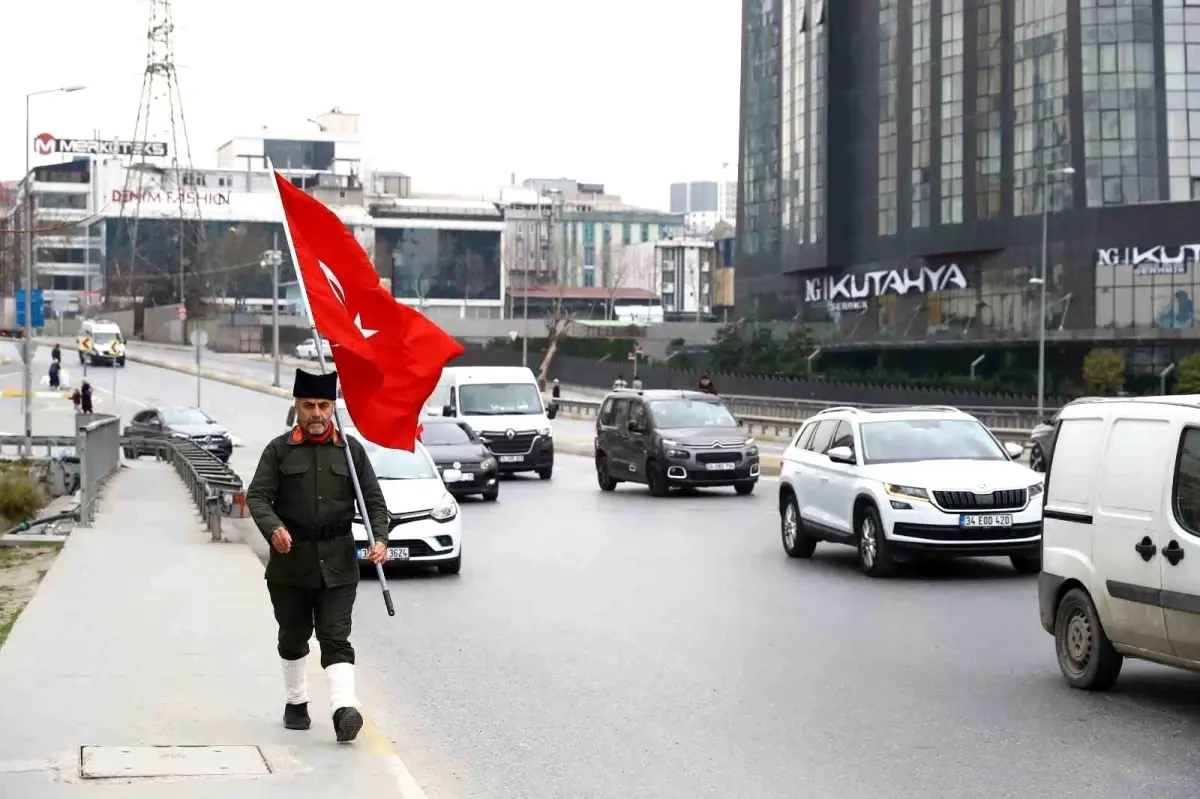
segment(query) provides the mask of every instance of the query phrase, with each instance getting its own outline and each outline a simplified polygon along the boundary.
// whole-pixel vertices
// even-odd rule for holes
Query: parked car
[[[309,338],[296,347],[294,353],[296,358],[312,360],[317,360],[317,345],[315,339]],[[332,347],[328,340],[321,338],[321,349],[323,356],[326,360],[332,359]]]
[[[644,483],[653,496],[666,496],[672,488],[733,487],[738,495],[751,495],[759,478],[759,450],[754,440],[718,397],[703,392],[672,390],[619,390],[606,395],[597,417],[595,443],[595,463],[598,485],[602,491],[612,491],[622,482]]]
[[[1040,473],[1046,472],[1055,447],[1055,430],[1061,414],[1061,408],[1052,418],[1037,425],[1031,432],[1028,447],[1030,451],[1030,468]],[[1074,402],[1086,402],[1093,401],[1100,398],[1080,398]]]
[[[353,429],[347,429],[348,434],[359,438],[367,453],[386,500],[389,512],[388,555],[387,566],[410,564],[436,566],[443,575],[460,573],[462,562],[462,527],[458,503],[448,490],[444,478],[452,483],[458,479],[453,469],[440,473],[427,449],[418,441],[414,452],[381,447],[361,438]],[[368,547],[368,536],[361,517],[356,516],[352,529],[359,560],[365,564]]]
[[[496,501],[499,495],[498,468],[497,460],[486,443],[465,423],[453,418],[439,417],[423,417],[421,441],[444,476],[447,472],[457,475],[457,479],[444,478],[448,489],[454,496],[479,495],[486,501]]]
[[[877,578],[891,573],[897,560],[970,556],[1008,556],[1017,572],[1035,574],[1040,570],[1042,476],[1017,462],[1024,448],[1014,441],[1002,446],[989,429],[968,413],[949,407],[866,409],[844,407],[822,410],[805,425],[783,453],[778,503],[783,547],[788,557],[811,558],[819,541],[855,546],[864,575]]]
[[[1054,636],[1054,648],[1060,669],[1069,686],[1090,690],[1106,690],[1116,682],[1126,656],[1200,673],[1200,397],[1193,395],[1119,398],[1070,403],[1060,413],[1055,453],[1046,477],[1042,574],[1039,579],[1039,617],[1045,631]]]
[[[123,436],[147,438],[171,437],[190,440],[211,453],[223,462],[228,462],[235,444],[227,429],[196,407],[158,407],[137,412],[125,430]],[[134,444],[123,448],[125,458],[133,459],[145,454],[152,454],[153,450]]]

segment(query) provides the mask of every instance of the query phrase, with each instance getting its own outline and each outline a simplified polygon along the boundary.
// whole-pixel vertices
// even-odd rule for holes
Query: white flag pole
[[[326,375],[328,371],[323,350],[323,340],[316,326],[295,247],[292,233],[285,212],[282,216],[287,244],[290,252],[300,291],[303,305],[310,322],[310,327],[315,345],[317,359],[321,374]],[[348,442],[344,449],[359,511],[368,539],[368,547],[375,542],[370,519],[363,495],[360,483]],[[386,609],[389,616],[395,616],[395,611],[388,582],[381,564],[375,563],[377,577],[381,586]],[[269,159],[265,159],[270,178],[282,211],[283,201],[275,176],[273,165]],[[334,418],[339,431],[344,430],[339,408],[335,398],[334,403]]]

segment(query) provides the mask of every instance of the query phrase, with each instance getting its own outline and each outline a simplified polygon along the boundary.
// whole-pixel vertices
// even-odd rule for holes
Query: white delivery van
[[[87,363],[91,365],[105,364],[124,367],[126,360],[126,344],[120,328],[115,322],[104,320],[84,320],[81,325],[76,341],[80,364]]]
[[[1054,452],[1045,481],[1042,573],[1038,576],[1041,626],[1054,636],[1058,663],[1070,686],[1104,691],[1117,680],[1125,656],[1200,672],[1200,394],[1160,397],[1107,399],[1070,403],[1058,418]]]
[[[446,367],[443,372],[437,387],[425,404],[428,412],[457,418],[467,423],[484,441],[496,457],[500,473],[536,472],[543,481],[552,478],[554,459],[553,437],[550,421],[557,415],[558,405],[554,402],[544,405],[535,374],[528,367]]]

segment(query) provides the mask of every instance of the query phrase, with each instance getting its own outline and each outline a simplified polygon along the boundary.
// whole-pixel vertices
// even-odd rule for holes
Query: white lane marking
[[[116,393],[109,389],[94,385],[92,389],[102,392],[111,396],[116,400],[126,402],[144,408],[148,408],[152,405],[141,400]]]

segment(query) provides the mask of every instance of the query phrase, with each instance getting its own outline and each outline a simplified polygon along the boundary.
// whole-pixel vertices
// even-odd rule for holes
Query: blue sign
[[[44,289],[34,289],[32,293],[32,327],[40,328],[45,326]],[[16,323],[18,327],[25,327],[25,292],[22,288],[15,291]]]

